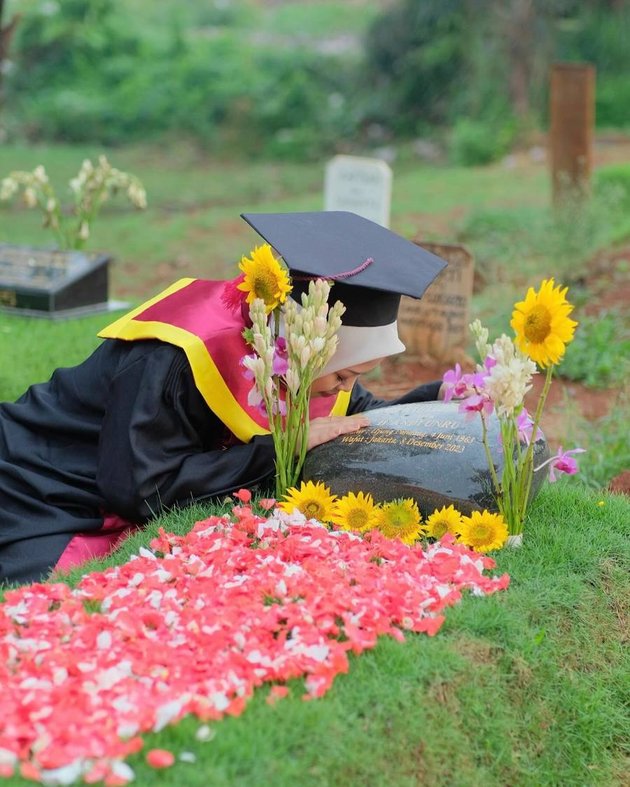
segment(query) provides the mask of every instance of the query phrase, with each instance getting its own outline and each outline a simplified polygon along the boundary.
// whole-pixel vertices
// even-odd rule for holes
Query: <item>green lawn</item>
[[[154,772],[145,764],[142,753],[129,759],[139,784],[182,785],[340,785],[452,785],[456,786],[623,785],[628,772],[624,752],[630,730],[627,706],[629,665],[627,642],[630,583],[630,502],[622,497],[588,493],[569,480],[546,487],[534,503],[523,549],[498,552],[498,571],[511,574],[510,589],[486,598],[465,597],[462,603],[448,610],[445,626],[434,638],[411,634],[403,644],[383,638],[375,649],[352,659],[349,674],[338,677],[328,696],[303,703],[299,681],[292,682],[292,696],[270,707],[265,701],[266,689],[259,690],[242,716],[211,724],[211,740],[202,742],[194,738],[200,721],[189,717],[176,726],[146,737],[144,752],[154,747],[195,754],[196,764],[181,762],[168,771]],[[165,517],[159,524],[181,533],[212,509],[198,507]],[[157,522],[106,563],[121,562],[156,534]],[[6,784],[26,784],[16,777]]]

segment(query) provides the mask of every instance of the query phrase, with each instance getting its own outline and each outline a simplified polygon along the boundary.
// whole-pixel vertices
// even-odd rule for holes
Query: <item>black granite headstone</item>
[[[4,310],[18,311],[23,314],[50,316],[61,313],[100,311],[108,308],[108,268],[111,258],[103,254],[88,254],[77,251],[61,251],[4,244],[0,244],[0,307]]]
[[[452,504],[461,512],[468,515],[475,509],[497,511],[479,417],[469,419],[459,411],[457,402],[427,402],[386,407],[366,412],[371,425],[355,433],[347,434],[313,449],[308,453],[303,471],[303,480],[322,481],[337,495],[361,491],[371,493],[377,503],[403,497],[415,499],[424,517],[431,515],[436,508]],[[489,443],[494,464],[500,479],[503,465],[498,419],[491,417],[489,427]],[[534,467],[549,457],[549,447],[542,436],[534,446]],[[530,499],[537,493],[547,474],[547,468],[534,474]]]

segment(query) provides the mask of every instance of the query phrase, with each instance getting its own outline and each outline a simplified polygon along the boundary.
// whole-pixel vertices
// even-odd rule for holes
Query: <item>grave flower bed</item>
[[[273,683],[269,698],[275,700],[288,694],[287,680],[302,678],[304,699],[320,698],[349,666],[348,655],[374,647],[382,634],[404,641],[404,631],[436,634],[443,623],[445,608],[459,601],[464,590],[482,596],[508,587],[509,576],[489,577],[495,561],[454,542],[450,533],[424,550],[372,531],[363,536],[343,531],[331,531],[315,520],[277,510],[267,516],[256,515],[248,504],[233,509],[233,516],[213,517],[197,523],[185,537],[163,532],[124,565],[85,575],[75,588],[62,583],[36,584],[8,592],[0,611],[0,679],[3,689],[0,728],[0,775],[9,777],[16,772],[44,783],[67,784],[80,779],[122,785],[134,777],[125,757],[143,748],[142,734],[159,730],[191,713],[204,722],[242,713],[256,686]],[[160,768],[171,763],[168,751],[148,754],[147,761]]]

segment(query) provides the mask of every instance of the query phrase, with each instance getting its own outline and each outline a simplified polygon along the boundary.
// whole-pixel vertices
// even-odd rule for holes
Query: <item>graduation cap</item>
[[[242,218],[281,255],[291,272],[294,289],[308,289],[308,279],[320,277],[336,282],[331,293],[331,300],[341,300],[347,308],[342,321],[347,325],[366,326],[385,325],[396,320],[401,294],[419,299],[431,283],[447,264],[444,260],[382,226],[350,212],[340,211],[242,214]]]
[[[382,226],[350,212],[340,211],[289,213],[253,213],[241,214],[244,220],[281,255],[291,272],[293,295],[299,300],[300,293],[307,291],[309,280],[322,277],[334,281],[330,297],[331,303],[339,299],[345,307],[340,334],[340,346],[334,357],[336,370],[343,368],[348,357],[355,363],[404,351],[404,346],[398,337],[396,321],[401,295],[419,298],[447,264],[444,260]],[[371,331],[353,332],[349,328],[373,329]]]

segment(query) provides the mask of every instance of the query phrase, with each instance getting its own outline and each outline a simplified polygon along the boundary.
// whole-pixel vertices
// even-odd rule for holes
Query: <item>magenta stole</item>
[[[179,347],[185,352],[197,387],[209,407],[224,424],[237,441],[247,444],[255,435],[269,434],[267,418],[258,408],[248,405],[247,398],[253,382],[244,377],[240,359],[252,351],[243,338],[244,318],[226,308],[221,298],[225,282],[186,278],[176,282],[157,296],[128,313],[101,331],[99,337],[126,340],[157,339]],[[102,529],[94,533],[78,534],[71,541],[55,567],[65,570],[88,559],[106,554],[118,545],[129,532],[138,526],[106,513]],[[349,392],[340,392],[337,396],[317,397],[310,402],[310,418],[346,414],[350,396]]]

